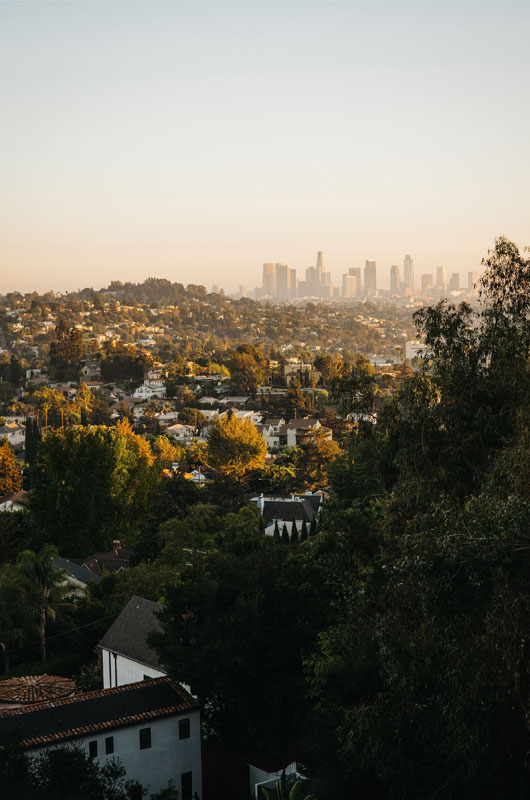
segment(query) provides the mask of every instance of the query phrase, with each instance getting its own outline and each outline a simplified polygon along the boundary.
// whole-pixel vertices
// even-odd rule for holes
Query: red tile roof
[[[0,703],[35,704],[54,699],[67,697],[75,692],[76,686],[74,681],[67,678],[43,674],[34,676],[27,676],[0,681]]]
[[[199,710],[200,706],[182,687],[167,676],[117,687],[89,692],[60,699],[0,712],[0,735],[17,733],[20,737],[20,744],[26,748],[34,748],[61,741],[71,740],[96,733]]]

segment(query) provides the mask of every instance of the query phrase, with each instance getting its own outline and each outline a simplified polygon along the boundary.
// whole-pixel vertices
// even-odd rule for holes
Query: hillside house
[[[172,779],[179,792],[179,800],[192,800],[194,793],[202,796],[202,777],[200,711],[198,704],[181,686],[165,676],[157,679],[55,699],[0,712],[0,737],[17,735],[24,750],[36,754],[52,747],[72,744],[82,748],[102,766],[113,758],[119,759],[125,769],[127,779],[139,781],[149,794],[161,791]]]
[[[316,523],[320,515],[324,499],[323,493],[319,491],[314,493],[308,492],[302,495],[293,494],[289,495],[267,496],[261,495],[250,500],[259,508],[265,524],[265,535],[273,535],[277,523],[280,533],[285,525],[290,536],[294,521],[299,535],[302,525],[305,521],[308,532],[312,522]]]
[[[330,440],[333,438],[332,429],[322,426],[319,420],[315,418],[302,418],[298,419],[292,419],[287,423],[281,426],[279,430],[279,448],[299,446],[305,441],[317,432],[325,438]]]
[[[151,632],[163,629],[156,613],[162,609],[160,605],[152,601],[133,595],[133,596],[98,644],[101,658],[103,677],[103,688],[109,688],[163,676],[167,673],[162,666],[155,651],[147,644],[146,639]]]
[[[0,426],[0,441],[6,437],[9,443],[15,450],[22,449],[25,441],[25,427],[17,422],[6,422],[6,424]]]
[[[80,382],[95,381],[99,381],[101,378],[101,361],[82,361],[79,376]]]

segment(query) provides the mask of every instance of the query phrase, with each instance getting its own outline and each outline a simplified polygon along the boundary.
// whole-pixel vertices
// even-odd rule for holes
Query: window
[[[186,739],[190,737],[190,718],[179,719],[179,739]]]
[[[182,800],[192,800],[192,772],[190,771],[181,774],[181,796]]]
[[[147,728],[139,730],[140,745],[140,749],[146,749],[151,748],[151,728]]]
[[[90,757],[97,757],[98,753],[98,745],[97,740],[93,740],[89,742],[89,753]]]
[[[110,754],[114,753],[114,739],[111,735],[111,737],[107,737],[105,740],[105,751],[107,755]]]

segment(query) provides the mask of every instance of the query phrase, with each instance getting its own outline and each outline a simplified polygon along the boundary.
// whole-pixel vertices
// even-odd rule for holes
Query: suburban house
[[[0,511],[7,511],[14,512],[24,510],[26,503],[27,492],[23,490],[18,491],[18,492],[0,497]]]
[[[290,360],[283,366],[283,375],[285,383],[288,386],[296,380],[298,380],[302,386],[307,381],[316,384],[322,375],[319,371],[315,370],[313,364],[300,362],[295,360]]]
[[[54,565],[63,570],[64,580],[71,587],[72,593],[78,596],[82,596],[86,593],[88,580],[99,581],[101,578],[101,574],[97,574],[91,571],[85,564],[81,565],[59,556],[54,559]]]
[[[103,553],[98,553],[85,559],[71,559],[72,562],[85,568],[95,576],[101,576],[105,571],[111,573],[118,572],[127,567],[130,561],[131,551],[121,547],[120,540],[113,540],[113,550]]]
[[[14,422],[8,422],[5,424],[0,426],[0,440],[6,437],[10,445],[15,449],[20,449],[23,447],[25,440],[25,427],[14,420]]]
[[[45,749],[73,744],[82,748],[102,765],[114,758],[119,759],[125,769],[127,779],[139,781],[149,794],[161,791],[171,779],[179,792],[179,800],[192,800],[194,793],[202,797],[202,777],[200,711],[197,703],[182,686],[165,676],[156,679],[49,700],[0,712],[0,736],[18,735],[22,748],[31,753],[38,753]]]
[[[144,382],[133,392],[133,397],[145,400],[150,400],[155,397],[162,398],[166,396],[165,376],[162,366],[155,366],[150,368],[144,377]]]
[[[292,447],[300,445],[318,431],[326,439],[332,439],[332,429],[322,426],[319,420],[315,418],[301,418],[299,419],[293,419],[279,428],[279,448]]]
[[[167,674],[160,663],[157,654],[146,642],[148,634],[162,629],[157,614],[161,606],[154,602],[134,595],[97,645],[101,655],[104,689],[163,676]]]
[[[280,446],[280,428],[285,425],[285,420],[282,418],[266,418],[262,425],[257,426],[259,431],[262,435],[266,442],[269,450],[276,449]]]
[[[181,442],[188,442],[192,440],[195,432],[195,428],[193,426],[179,423],[166,427],[165,433],[174,437]]]
[[[101,378],[101,365],[100,361],[82,361],[80,371],[80,382],[86,382],[99,381]]]
[[[265,524],[265,535],[273,535],[277,524],[281,534],[284,524],[290,536],[294,521],[299,535],[304,522],[308,533],[312,523],[316,524],[319,517],[324,499],[323,493],[319,491],[314,493],[308,492],[302,495],[276,496],[267,496],[261,495],[250,500],[259,508]]]

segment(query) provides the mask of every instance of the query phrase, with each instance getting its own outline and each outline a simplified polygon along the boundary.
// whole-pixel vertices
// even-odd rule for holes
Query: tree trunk
[[[40,644],[41,660],[44,661],[46,660],[46,608],[42,606],[39,612],[40,617],[39,622],[39,632]]]

